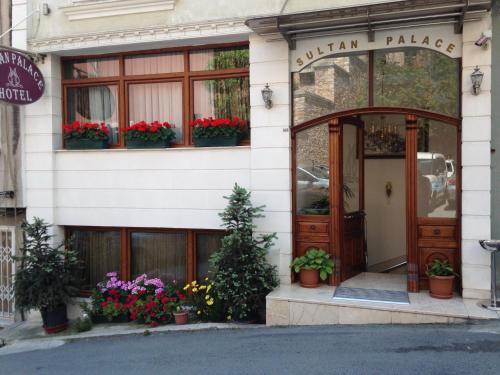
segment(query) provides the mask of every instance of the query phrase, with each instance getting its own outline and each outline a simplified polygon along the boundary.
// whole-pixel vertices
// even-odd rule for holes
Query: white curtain
[[[177,53],[160,54],[148,55],[142,55],[127,57],[125,60],[125,74],[128,75],[157,74],[161,73],[184,72],[184,65],[183,52]]]
[[[175,126],[176,138],[176,142],[182,142],[183,109],[182,98],[182,82],[164,82],[159,83],[133,84],[129,86],[129,119],[130,125],[143,120],[147,122],[157,121],[164,122],[166,121]]]

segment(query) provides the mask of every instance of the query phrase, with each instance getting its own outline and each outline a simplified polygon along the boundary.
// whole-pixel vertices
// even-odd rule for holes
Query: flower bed
[[[99,283],[93,293],[91,302],[90,313],[94,321],[98,322],[105,321],[111,322],[130,321],[136,321],[144,324],[148,324],[153,327],[161,323],[167,323],[171,321],[173,312],[179,310],[186,298],[184,294],[177,289],[174,283],[164,284],[159,278],[149,278],[144,274],[131,281],[120,280],[116,272],[109,272],[105,282]]]
[[[63,125],[63,132],[65,147],[68,149],[103,149],[108,147],[109,137],[109,131],[105,124],[89,123],[81,123],[76,121],[71,124]]]
[[[232,119],[220,118],[215,119],[211,118],[198,119],[191,122],[193,142],[196,147],[237,146],[241,136],[244,132],[247,126],[247,122],[234,116]]]
[[[146,123],[145,121],[141,121],[123,130],[124,135],[126,142],[127,148],[168,148],[176,136],[173,129],[175,127],[167,122],[161,123],[157,121],[150,123]]]

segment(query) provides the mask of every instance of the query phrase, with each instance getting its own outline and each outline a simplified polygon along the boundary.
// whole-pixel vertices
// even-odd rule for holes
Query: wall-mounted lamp
[[[261,91],[263,100],[265,104],[265,107],[268,109],[272,108],[273,103],[272,100],[273,91],[270,88],[268,83],[266,83],[265,87]]]
[[[474,95],[478,95],[480,93],[480,89],[484,75],[484,73],[480,71],[479,67],[477,66],[476,66],[471,74],[472,88],[472,92]]]
[[[44,16],[48,16],[50,13],[50,9],[48,4],[46,3],[42,3],[42,7],[41,12]]]

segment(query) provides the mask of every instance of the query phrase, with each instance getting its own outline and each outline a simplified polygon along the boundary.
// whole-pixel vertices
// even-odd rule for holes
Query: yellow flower
[[[204,285],[200,285],[202,286],[199,286],[200,291],[201,290],[206,289],[206,286]]]
[[[198,292],[198,288],[195,287],[191,290],[195,293]]]
[[[192,281],[191,285],[194,286],[195,286],[197,282],[196,281],[195,279],[194,281]]]
[[[205,298],[207,301],[210,297],[211,296],[207,294],[205,297]]]
[[[209,280],[207,276],[204,280],[207,281]]]
[[[190,285],[191,284],[187,284],[183,289],[185,290],[189,289]]]
[[[227,320],[231,320],[232,319],[231,315],[228,315],[227,318]]]
[[[201,313],[200,309],[199,311],[198,309],[197,314],[200,315]]]
[[[214,301],[213,299],[208,299],[210,300],[206,301],[207,305],[209,305],[209,306],[213,305]]]
[[[213,285],[209,285],[206,290],[207,293],[211,290],[212,286]]]

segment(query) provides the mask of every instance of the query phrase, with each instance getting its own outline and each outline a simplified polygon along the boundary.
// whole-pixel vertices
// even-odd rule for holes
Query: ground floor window
[[[89,291],[99,282],[105,278],[106,273],[113,271],[119,272],[122,279],[131,279],[145,273],[151,277],[158,277],[164,280],[175,280],[181,285],[192,280],[205,278],[211,274],[209,258],[219,248],[225,232],[214,230],[164,229],[66,227],[66,236],[71,239],[73,248],[80,254],[80,258],[84,263],[82,291]]]

